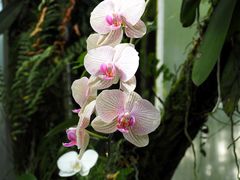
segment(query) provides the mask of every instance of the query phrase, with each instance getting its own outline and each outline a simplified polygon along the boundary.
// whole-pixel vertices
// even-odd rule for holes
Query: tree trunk
[[[217,97],[217,91],[216,70],[214,70],[207,80],[200,86],[196,87],[191,80],[191,74],[192,60],[196,53],[197,44],[184,64],[180,75],[176,82],[172,86],[171,90],[164,104],[164,113],[162,117],[161,124],[156,133],[151,135],[150,139],[151,143],[145,148],[139,149],[138,152],[140,158],[139,161],[139,179],[154,179],[169,180],[173,175],[175,170],[185,153],[187,149],[191,144],[191,142],[186,136],[187,133],[193,139],[194,139],[204,123],[206,122],[208,113],[212,111],[216,103]]]

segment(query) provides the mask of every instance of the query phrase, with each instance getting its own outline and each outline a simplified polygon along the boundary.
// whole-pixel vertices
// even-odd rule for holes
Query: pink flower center
[[[101,64],[100,68],[100,72],[103,74],[105,79],[108,80],[113,79],[115,77],[116,71],[116,70],[113,64],[109,63],[110,64]]]
[[[116,14],[111,15],[113,16],[107,15],[106,18],[106,22],[110,25],[113,30],[119,29],[120,28],[122,24],[122,20],[121,16],[120,16]]]
[[[135,117],[130,115],[130,113],[128,112],[126,112],[118,116],[118,119],[117,128],[120,132],[127,133],[129,132],[129,128],[133,126],[135,123]]]

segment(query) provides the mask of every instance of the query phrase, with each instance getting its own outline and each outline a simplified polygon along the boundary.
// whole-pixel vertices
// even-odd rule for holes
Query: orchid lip
[[[100,68],[100,72],[104,77],[104,79],[109,80],[113,79],[114,78],[116,74],[116,70],[114,65],[110,63],[106,64],[101,64]]]
[[[107,15],[105,19],[107,23],[112,29],[112,30],[116,30],[120,28],[121,27],[123,22],[121,16],[120,16],[117,14],[113,14],[111,15]]]
[[[126,112],[121,114],[118,116],[117,123],[118,121],[117,125],[117,129],[121,132],[124,133],[128,133],[130,128],[134,126],[136,119],[135,121],[135,117],[128,112]]]

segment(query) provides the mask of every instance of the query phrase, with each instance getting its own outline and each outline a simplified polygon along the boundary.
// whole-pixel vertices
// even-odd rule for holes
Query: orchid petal
[[[132,132],[138,135],[143,135],[148,134],[154,131],[159,126],[160,122],[160,112],[148,101],[143,99],[136,101],[133,108],[131,112],[131,116],[132,115],[135,117],[136,121],[133,127],[132,128]]]
[[[123,30],[121,29],[117,29],[119,30],[112,31],[107,34],[103,35],[95,33],[90,35],[87,40],[87,48],[88,52],[90,50],[98,47],[107,45],[113,47],[120,43],[122,41],[123,35]]]
[[[69,151],[71,152],[68,152],[59,157],[59,159],[57,161],[57,165],[60,170],[61,171],[67,173],[73,173],[74,171],[73,166],[72,168],[72,164],[78,163],[78,161],[79,161],[77,152],[73,151]]]
[[[91,122],[91,126],[92,126],[94,130],[99,132],[109,134],[115,132],[117,129],[117,121],[116,119],[109,123],[106,122],[101,120],[101,119],[99,116],[97,117]]]
[[[74,175],[78,172],[74,171],[70,172],[59,171],[59,176],[62,177],[69,177]]]
[[[71,87],[72,91],[72,95],[75,101],[82,107],[85,102],[87,98],[89,88],[88,87],[88,78],[86,77],[81,77],[83,78],[74,81]]]
[[[133,47],[134,49],[134,45],[130,43],[122,43],[117,45],[113,48],[115,49],[114,60],[113,61],[115,62],[121,57],[122,53],[123,52],[125,48],[129,47]]]
[[[90,18],[90,23],[95,32],[99,33],[100,34],[106,34],[111,31],[111,27],[109,25],[106,20],[106,17],[111,14],[113,14],[113,6],[114,6],[113,2],[109,1],[103,1],[97,5],[92,12]]]
[[[131,79],[135,74],[138,68],[139,64],[139,59],[138,52],[132,47],[131,46],[124,48],[124,49],[121,54],[120,58],[115,62],[115,64],[119,72],[121,81],[123,81],[125,82]]]
[[[146,27],[143,21],[139,20],[137,24],[134,25],[130,25],[132,24],[126,22],[125,32],[127,36],[127,37],[134,38],[139,38],[143,37],[146,33]]]
[[[97,90],[105,89],[109,87],[113,84],[115,83],[115,79],[103,79],[99,77],[95,76],[91,76],[89,80],[89,86],[94,89],[99,89]]]
[[[125,133],[123,133],[124,138],[133,144],[138,147],[142,147],[147,146],[149,142],[149,138],[148,135],[139,135],[133,134],[133,133],[130,129],[129,132]]]
[[[86,41],[87,43],[87,51],[90,51],[88,50],[94,49],[100,46],[98,42],[100,38],[106,37],[104,36],[106,35],[103,35],[95,33],[93,34],[92,34],[88,37]]]
[[[120,29],[113,31],[112,31],[106,35],[105,36],[101,36],[101,39],[100,37],[98,43],[100,46],[107,45],[111,46],[113,47],[120,43],[121,43],[123,36],[123,31],[120,27]]]
[[[109,46],[103,46],[98,48],[90,50],[87,54],[84,59],[84,65],[87,71],[92,75],[97,75],[99,73],[100,67],[103,64],[110,62],[112,62],[115,51],[114,48],[113,48]]]
[[[81,176],[87,176],[89,174],[90,170],[91,169],[84,169],[84,166],[83,166],[81,171],[79,172]]]
[[[79,158],[80,158],[82,157],[89,143],[89,141],[90,137],[88,133],[85,129],[78,132],[80,133],[77,135],[77,143],[79,149],[80,147]]]
[[[117,117],[119,113],[123,111],[124,107],[124,103],[126,98],[126,94],[119,90],[103,90],[96,99],[96,110],[97,114],[103,121],[108,122],[108,123],[112,121]]]
[[[85,107],[83,111],[83,114],[85,118],[90,120],[90,118],[95,109],[96,101],[97,100],[93,100],[89,102]],[[83,128],[85,128],[84,126]]]
[[[66,147],[71,147],[76,145],[76,142],[70,141],[72,142],[64,143],[63,142],[63,146]]]
[[[142,99],[140,95],[135,92],[130,92],[128,95],[127,100],[125,105],[125,109],[129,112],[131,112],[133,107],[134,107],[135,102]]]
[[[98,158],[98,154],[95,150],[87,149],[89,150],[85,151],[80,161],[82,165],[85,168],[83,168],[84,170],[88,169],[90,170],[96,163]]]
[[[136,86],[136,78],[134,75],[131,79],[126,82],[122,82],[121,80],[120,85],[120,89],[126,92],[131,92],[135,90]]]
[[[127,21],[133,25],[134,25],[139,21],[145,10],[146,5],[145,0],[132,0],[130,1],[122,0],[121,14]]]

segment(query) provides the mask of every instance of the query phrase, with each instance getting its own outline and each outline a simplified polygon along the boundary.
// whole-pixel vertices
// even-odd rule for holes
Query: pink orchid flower
[[[135,88],[136,82],[134,75],[136,72],[139,65],[139,58],[138,53],[131,44],[124,43],[126,44],[120,44],[114,47],[108,46],[104,46],[94,49],[90,50],[85,57],[84,61],[84,65],[87,71],[94,77],[90,79],[90,84],[98,83],[99,84],[94,86],[99,89],[102,89],[110,87],[113,84],[117,83],[119,79],[121,84],[125,87],[129,86],[133,89]]]
[[[118,130],[123,134],[124,138],[133,144],[139,147],[145,146],[149,143],[149,139],[148,134],[152,132],[159,126],[160,122],[160,113],[150,102],[146,100],[141,98],[138,94],[134,92],[128,93],[123,92],[120,90],[105,90],[100,93],[96,100],[96,109],[97,117],[93,120],[91,124],[94,129],[99,132],[106,133],[112,133]]]
[[[111,32],[112,31],[122,31],[122,27],[125,27],[125,32],[128,37],[133,38],[141,38],[146,32],[146,27],[143,21],[139,20],[143,14],[145,10],[146,5],[145,0],[128,0],[130,1],[124,0],[104,0],[99,4],[95,8],[91,13],[90,22],[91,25],[94,30],[95,31],[100,34],[107,34]]]

